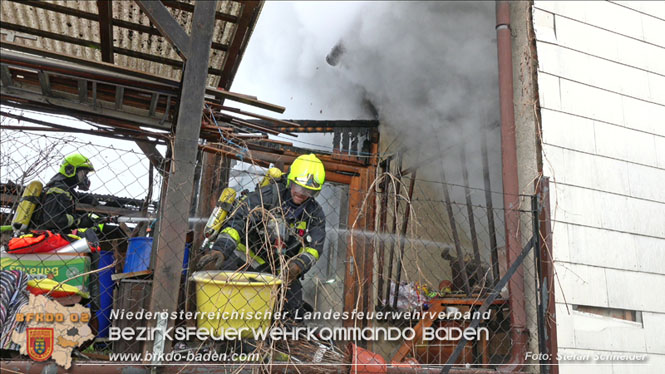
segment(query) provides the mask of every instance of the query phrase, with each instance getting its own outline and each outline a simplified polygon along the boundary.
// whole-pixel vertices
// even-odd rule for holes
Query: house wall
[[[665,65],[665,2],[562,2],[534,1],[533,15],[538,61],[537,81],[540,104],[543,175],[551,177],[553,252],[558,280],[556,291],[557,331],[560,353],[646,353],[649,357],[644,365],[606,362],[604,366],[573,365],[567,361],[561,361],[560,373],[661,373],[665,365],[665,229]],[[574,310],[576,305],[636,311],[636,321],[627,321]]]

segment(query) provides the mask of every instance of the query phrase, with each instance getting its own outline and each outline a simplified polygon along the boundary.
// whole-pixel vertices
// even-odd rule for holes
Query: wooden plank
[[[228,111],[261,119],[268,122],[263,124],[270,125],[278,125],[292,127],[301,127],[298,123],[282,120],[277,119],[266,116],[259,114],[244,111],[240,109],[231,107],[224,106],[220,106],[220,109],[224,111]]]
[[[293,143],[274,139],[265,139],[260,142],[265,143],[271,143],[286,146],[292,147],[293,145]]]
[[[152,287],[152,280],[122,279],[119,282],[114,299],[114,309],[123,310],[127,312],[137,312],[142,309],[150,310],[149,298]],[[113,342],[113,348],[114,352],[134,353],[140,353],[143,349],[143,345],[141,341],[119,339]],[[112,321],[112,326],[120,328],[134,328],[146,326],[146,321],[135,319],[118,319]]]
[[[208,87],[206,90],[206,94],[212,95],[217,98],[222,99],[222,100],[227,99],[249,105],[268,110],[275,112],[282,113],[285,111],[285,107],[261,101],[251,96],[246,95],[232,92],[219,88]]]
[[[418,322],[418,324],[413,328],[416,333],[414,339],[408,341],[404,341],[390,361],[394,362],[401,362],[412,349],[414,342],[418,342],[422,340],[423,330],[430,327],[433,323],[435,319],[431,318],[425,318]],[[435,315],[446,310],[445,306],[438,304],[433,304],[430,308],[428,312]]]
[[[152,270],[144,270],[142,271],[133,272],[127,273],[120,273],[112,274],[110,278],[114,281],[124,279],[133,278],[151,275],[152,274]]]
[[[261,126],[233,117],[232,118],[230,122],[230,123],[234,125],[246,127],[255,130],[262,132],[263,132],[274,135],[279,135],[280,133],[279,131],[273,130],[272,129]]]

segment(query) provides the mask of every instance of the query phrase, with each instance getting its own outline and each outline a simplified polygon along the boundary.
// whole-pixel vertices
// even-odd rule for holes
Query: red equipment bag
[[[50,231],[31,231],[31,233],[17,238],[13,238],[9,241],[8,248],[10,254],[21,254],[44,253],[51,252],[70,243],[65,237],[59,234],[55,234]]]

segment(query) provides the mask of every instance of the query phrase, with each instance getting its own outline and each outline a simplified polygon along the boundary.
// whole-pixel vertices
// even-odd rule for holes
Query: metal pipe
[[[150,217],[146,217],[124,216],[117,216],[117,223],[142,223],[151,222],[157,219],[156,218]],[[207,222],[208,218],[202,217],[188,217],[188,223],[192,224],[203,223]]]
[[[506,236],[506,242],[507,262],[509,266],[518,258],[520,251],[519,192],[515,125],[513,80],[512,44],[510,26],[510,5],[508,1],[496,1],[496,21],[499,91],[501,122],[501,136],[504,212]],[[524,286],[524,271],[520,266],[508,283],[511,324],[511,338],[513,343],[510,364],[501,368],[502,371],[517,371],[523,367],[524,359],[524,354],[527,344],[526,316]]]

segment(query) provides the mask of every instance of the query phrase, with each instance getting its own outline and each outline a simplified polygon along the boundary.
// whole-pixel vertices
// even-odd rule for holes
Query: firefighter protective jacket
[[[229,232],[228,228],[234,229],[239,237],[233,238],[243,244],[246,240],[246,228],[249,227],[248,237],[251,260],[258,262],[260,270],[269,270],[269,262],[274,258],[273,254],[266,252],[272,250],[266,243],[265,226],[262,222],[262,214],[252,209],[261,206],[265,209],[270,211],[274,216],[285,220],[288,232],[283,252],[286,259],[297,256],[304,261],[303,274],[310,269],[323,252],[326,232],[325,225],[325,216],[321,207],[312,197],[299,206],[292,203],[290,190],[284,181],[280,181],[257,190],[249,194],[238,202],[238,206],[226,225],[225,232]],[[239,252],[244,252],[245,248],[239,247]]]
[[[81,215],[76,213],[75,209],[77,203],[83,199],[90,199],[86,194],[81,194],[75,191],[75,185],[73,185],[66,179],[58,176],[51,179],[44,189],[41,199],[41,211],[37,219],[37,228],[55,231],[64,231],[75,228],[79,223]]]

